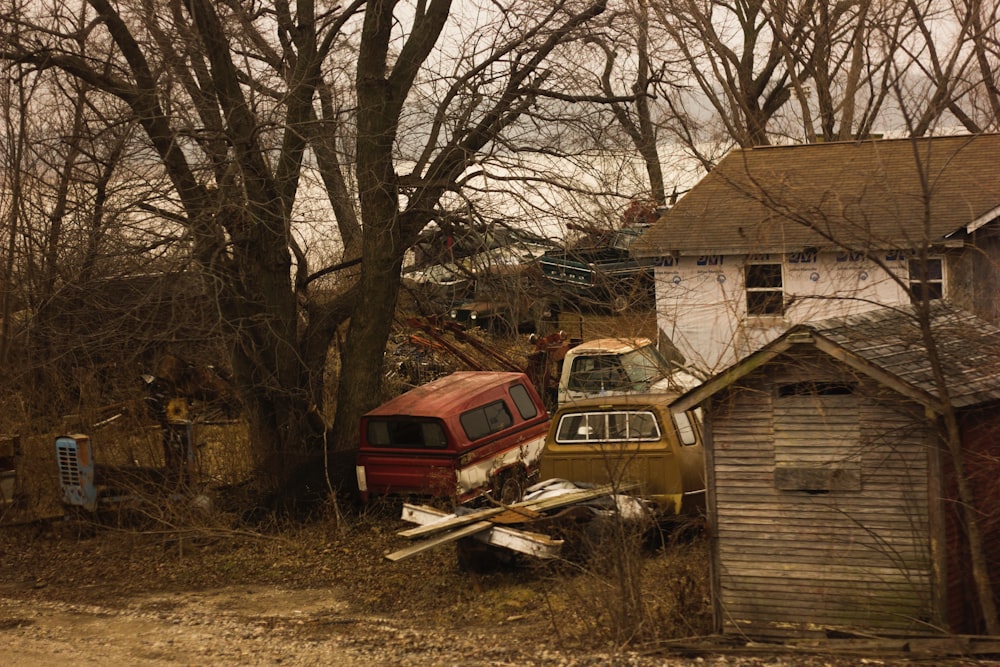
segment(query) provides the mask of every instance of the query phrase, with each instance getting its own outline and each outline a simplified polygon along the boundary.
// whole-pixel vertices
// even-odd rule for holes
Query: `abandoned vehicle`
[[[637,483],[636,494],[653,502],[660,515],[695,514],[704,509],[705,479],[700,423],[695,411],[672,414],[668,406],[678,395],[672,391],[653,394],[639,394],[583,399],[562,406],[554,414],[541,459],[540,476],[543,480],[553,478],[596,484],[611,484],[622,489]]]
[[[606,338],[582,342],[568,350],[563,359],[558,388],[558,405],[585,398],[633,393],[653,393],[690,388],[700,381],[686,372],[675,357],[665,358],[651,340],[644,338]]]
[[[363,500],[376,496],[429,497],[449,499],[456,503],[466,503],[486,494],[507,504],[518,500],[531,479],[537,476],[538,462],[550,418],[537,391],[523,372],[459,371],[415,388],[385,403],[362,416],[360,432],[361,444],[356,460],[357,483]]]

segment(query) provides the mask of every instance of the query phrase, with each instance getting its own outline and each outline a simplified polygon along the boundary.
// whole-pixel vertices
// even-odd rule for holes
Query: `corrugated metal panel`
[[[713,414],[713,470],[715,513],[717,524],[718,603],[724,630],[766,635],[806,634],[826,628],[914,629],[931,616],[931,575],[927,523],[927,461],[922,430],[888,404],[870,399],[868,395],[838,396],[775,398],[772,385],[758,381],[751,391],[733,391]],[[857,466],[861,482],[860,491],[807,492],[778,490],[774,483],[775,464],[779,462],[809,466],[848,462]]]

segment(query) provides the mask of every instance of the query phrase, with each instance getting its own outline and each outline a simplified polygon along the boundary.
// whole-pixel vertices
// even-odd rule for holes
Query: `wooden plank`
[[[774,473],[774,486],[780,490],[813,490],[836,491],[861,491],[861,473],[859,468],[851,468],[841,465],[828,465],[820,467],[809,465],[800,464],[780,464],[776,466]]]
[[[542,559],[551,559],[559,557],[563,543],[562,539],[554,539],[547,535],[500,526],[496,526],[487,531],[477,533],[472,537],[487,544],[500,547]]]
[[[470,536],[487,544],[530,555],[537,558],[546,559],[557,558],[560,554],[563,541],[541,534],[497,525],[491,521],[483,521],[490,524],[486,529],[474,533]],[[451,515],[437,509],[425,506],[407,504],[403,508],[403,518],[412,522],[425,524],[438,521]],[[394,561],[401,560],[434,547],[447,544],[466,535],[460,535],[453,539],[447,534],[439,538],[432,538],[413,547],[391,553],[386,557]]]
[[[634,489],[637,485],[620,486],[606,485],[599,487],[568,493],[538,500],[522,501],[506,506],[487,508],[461,515],[454,515],[440,521],[397,532],[402,537],[414,539],[461,527],[491,518],[509,510],[526,509],[532,512],[542,512],[613,494]]]
[[[497,515],[490,518],[489,521],[494,524],[516,524],[528,522],[541,516],[540,512],[524,507],[524,508],[509,509]]]
[[[401,518],[406,521],[423,525],[433,524],[443,520],[447,520],[456,515],[432,507],[407,503],[403,503]],[[490,522],[494,524],[508,524],[523,523],[537,518],[541,513],[526,508],[509,509],[489,518]]]
[[[461,526],[449,532],[437,535],[385,556],[388,560],[395,561],[401,560],[438,546],[444,545],[489,529],[494,526],[488,521],[479,521],[474,523]]]

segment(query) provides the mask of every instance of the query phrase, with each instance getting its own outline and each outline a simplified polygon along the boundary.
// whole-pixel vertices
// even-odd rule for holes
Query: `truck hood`
[[[677,370],[669,375],[653,383],[650,388],[650,393],[661,393],[670,391],[682,393],[694,388],[702,384],[703,380],[694,375],[682,370]]]

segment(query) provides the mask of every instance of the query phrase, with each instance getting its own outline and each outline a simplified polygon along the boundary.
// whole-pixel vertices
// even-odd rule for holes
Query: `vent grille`
[[[61,486],[80,486],[80,473],[76,443],[70,444],[61,444],[57,445],[57,459]]]

